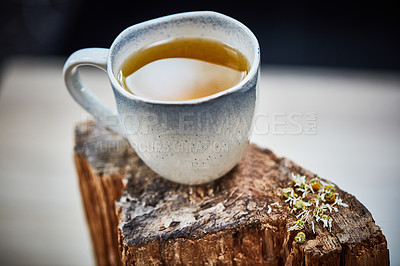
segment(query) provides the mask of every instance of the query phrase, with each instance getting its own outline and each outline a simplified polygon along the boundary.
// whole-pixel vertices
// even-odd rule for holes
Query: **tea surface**
[[[192,38],[186,37],[166,40],[148,45],[129,56],[123,63],[118,74],[118,79],[122,86],[130,93],[143,97],[157,100],[168,101],[182,101],[205,97],[230,88],[238,83],[247,75],[249,68],[249,64],[247,58],[241,53],[235,49],[227,45],[215,40],[203,38]]]

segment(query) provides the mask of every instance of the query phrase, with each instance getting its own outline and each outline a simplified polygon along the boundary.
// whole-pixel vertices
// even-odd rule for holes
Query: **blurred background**
[[[398,208],[400,180],[400,43],[399,10],[393,1],[235,1],[120,1],[68,0],[0,0],[0,265],[94,265],[93,253],[82,207],[79,188],[73,162],[74,130],[76,123],[90,119],[88,113],[78,106],[66,90],[62,76],[62,67],[68,55],[79,49],[89,47],[109,47],[117,35],[128,26],[157,17],[192,10],[212,10],[226,14],[244,23],[255,33],[261,46],[262,70],[256,128],[251,137],[251,141],[261,146],[270,148],[280,156],[288,157],[304,167],[335,183],[341,188],[356,196],[369,210],[387,238],[392,265],[400,265],[400,233]],[[114,99],[104,72],[83,66],[80,70],[84,82],[107,104],[114,106]],[[310,122],[315,126],[310,134],[305,130],[294,132],[288,119],[294,117],[304,130]],[[312,121],[307,120],[311,114]]]
[[[1,59],[14,55],[69,55],[74,51],[83,47],[110,47],[113,39],[126,27],[150,19],[174,13],[195,10],[214,10],[233,17],[247,25],[258,36],[262,50],[262,62],[266,64],[347,67],[385,69],[400,69],[400,54],[399,13],[394,1],[278,1],[249,2],[243,1],[213,1],[209,0],[195,1],[115,1],[75,0],[2,0],[0,5],[1,53]]]

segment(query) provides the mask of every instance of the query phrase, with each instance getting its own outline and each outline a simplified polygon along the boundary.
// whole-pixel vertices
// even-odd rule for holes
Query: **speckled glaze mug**
[[[241,23],[220,13],[204,11],[175,14],[147,21],[127,28],[116,38],[110,49],[90,48],[79,50],[72,54],[65,63],[63,71],[66,86],[75,100],[98,120],[105,122],[107,126],[126,136],[140,158],[154,171],[165,178],[183,184],[202,184],[216,179],[228,173],[240,160],[248,144],[255,109],[259,75],[260,56],[258,41],[252,32]],[[229,45],[243,53],[249,61],[251,67],[246,77],[236,85],[224,91],[202,98],[177,102],[159,101],[136,96],[126,91],[118,82],[116,77],[119,68],[125,58],[142,47],[155,42],[176,37],[201,37],[214,39]],[[117,112],[110,110],[81,82],[77,69],[80,65],[93,65],[107,72],[116,100]]]

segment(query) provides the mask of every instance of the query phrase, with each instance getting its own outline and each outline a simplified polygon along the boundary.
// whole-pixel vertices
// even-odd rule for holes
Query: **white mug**
[[[164,178],[183,184],[202,184],[216,179],[228,173],[240,160],[248,144],[255,109],[259,78],[260,55],[258,41],[254,35],[246,26],[230,17],[216,12],[200,11],[176,14],[147,21],[127,28],[115,39],[110,49],[98,48],[89,48],[76,51],[66,61],[63,71],[66,86],[75,100],[98,120],[106,122],[108,127],[124,135],[129,141],[140,158],[154,171]],[[163,40],[187,36],[208,38],[220,41],[238,50],[245,55],[251,66],[245,78],[233,87],[218,93],[205,97],[191,100],[170,102],[144,98],[127,92],[119,83],[116,78],[121,65],[128,56],[146,45]],[[80,65],[93,65],[107,72],[116,101],[117,111],[112,111],[106,106],[81,82],[77,69]]]

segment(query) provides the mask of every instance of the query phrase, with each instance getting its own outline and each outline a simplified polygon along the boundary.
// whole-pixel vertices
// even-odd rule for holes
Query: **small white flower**
[[[335,201],[332,205],[332,206],[336,205],[345,207],[349,207],[348,206],[345,202],[344,204],[343,201],[341,198],[337,197],[336,197]]]
[[[332,223],[333,219],[330,216],[326,215],[322,215],[320,219],[323,223],[324,227],[329,228],[330,233],[331,231]]]
[[[325,210],[326,209],[330,210],[328,211],[331,212],[332,212],[332,208],[331,205],[327,204],[322,204],[321,207],[321,209]]]
[[[292,179],[295,184],[293,185],[301,188],[305,186],[306,180],[306,178],[303,174],[303,176],[298,175],[300,174],[294,175],[296,174],[291,173]]]
[[[290,206],[291,206],[297,202],[298,201],[302,199],[299,197],[295,198],[297,197],[289,196],[288,199],[285,200],[285,202],[289,202]]]

